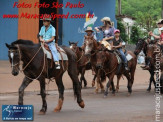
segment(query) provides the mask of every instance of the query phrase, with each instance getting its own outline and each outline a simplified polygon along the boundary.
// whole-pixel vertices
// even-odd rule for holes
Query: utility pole
[[[122,14],[121,9],[121,0],[118,0],[118,15],[121,15]],[[163,0],[162,0],[162,1],[163,1]]]

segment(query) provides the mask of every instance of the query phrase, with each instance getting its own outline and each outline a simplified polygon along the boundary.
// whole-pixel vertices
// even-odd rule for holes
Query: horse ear
[[[10,45],[6,43],[5,44],[7,48],[10,48]]]
[[[76,44],[77,45],[79,41],[77,41]]]
[[[69,45],[71,45],[71,42],[69,40]]]

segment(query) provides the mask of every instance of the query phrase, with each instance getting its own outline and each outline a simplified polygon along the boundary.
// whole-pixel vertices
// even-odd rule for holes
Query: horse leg
[[[111,84],[112,90],[112,94],[115,95],[115,90],[114,81],[112,80]]]
[[[114,74],[113,73],[109,75],[108,78],[109,80],[106,85],[106,89],[104,93],[104,97],[106,97],[108,94],[108,90],[111,84],[112,81],[113,83]],[[113,85],[113,84],[112,83],[112,85]]]
[[[98,70],[97,77],[97,82],[96,86],[95,93],[98,93],[98,91],[100,87],[100,83],[101,81],[100,80],[101,76],[101,72],[102,71]]]
[[[81,89],[78,77],[76,68],[74,68],[74,65],[69,65],[68,69],[68,73],[71,79],[72,79],[73,85],[74,95],[77,96],[77,102],[81,108],[84,108],[85,105],[83,99],[82,101],[81,93]]]
[[[85,72],[85,67],[83,67],[82,70],[81,76],[84,81],[84,87],[86,87],[87,86],[87,82],[84,76]]]
[[[59,97],[58,104],[54,110],[54,112],[60,112],[61,109],[63,104],[64,96],[64,87],[62,79],[63,74],[58,78],[56,79],[56,83],[58,87],[59,95]]]
[[[98,93],[98,91],[100,87],[100,76],[98,74],[97,78],[97,81],[96,86],[95,93]]]
[[[92,87],[96,86],[95,85],[95,82],[97,75],[94,75],[94,77],[92,81]]]
[[[151,72],[153,71],[149,71],[150,73],[150,79],[149,86],[147,90],[149,93],[151,89],[151,84],[154,78],[154,73]]]
[[[23,101],[24,93],[25,88],[33,81],[31,80],[26,77],[24,77],[23,81],[20,87],[19,88],[19,96],[18,105],[23,105]]]
[[[43,102],[42,107],[42,108],[39,113],[39,115],[44,115],[46,113],[47,109],[46,95],[45,86],[45,78],[43,78],[39,80],[40,82],[40,90],[41,88],[40,92],[42,99],[42,104]]]
[[[128,81],[128,85],[127,85],[129,96],[132,92],[132,88],[131,90],[132,83],[131,82],[131,77],[129,73],[125,73],[124,75],[125,75]]]
[[[117,75],[117,79],[116,92],[120,91],[119,90],[119,82],[122,75]]]

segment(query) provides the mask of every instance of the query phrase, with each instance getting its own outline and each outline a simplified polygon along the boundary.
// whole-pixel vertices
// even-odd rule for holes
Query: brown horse
[[[152,74],[156,74],[156,79],[157,81],[155,83],[155,91],[158,92],[160,88],[161,93],[163,93],[163,86],[162,88],[163,84],[163,57],[160,46],[157,44],[149,44],[147,47],[147,60],[149,63],[147,64],[151,65],[148,67],[150,67],[149,71],[150,70],[154,73]],[[159,74],[161,71],[160,81],[158,80],[159,78]],[[151,83],[150,84],[151,86]]]
[[[43,102],[42,108],[39,113],[40,114],[45,114],[47,110],[46,94],[45,87],[45,78],[55,78],[59,93],[59,98],[57,107],[53,111],[58,112],[61,110],[64,98],[64,86],[62,81],[62,77],[67,68],[67,70],[69,75],[73,82],[73,86],[74,94],[77,98],[78,105],[82,108],[84,108],[84,102],[82,99],[81,94],[81,90],[78,78],[77,71],[77,66],[75,53],[70,49],[68,47],[62,46],[68,57],[68,61],[64,61],[63,64],[59,70],[55,68],[55,64],[51,69],[51,64],[49,59],[47,59],[40,45],[41,44],[35,44],[31,41],[27,40],[18,40],[14,42],[11,45],[7,44],[6,45],[8,49],[8,54],[12,69],[12,73],[15,77],[16,76],[18,75],[20,70],[19,66],[21,60],[23,63],[23,68],[22,70],[25,76],[23,81],[19,89],[19,98],[18,103],[19,105],[23,105],[23,101],[24,91],[27,86],[35,79],[39,81],[40,85],[40,92],[42,99],[42,104]]]
[[[128,92],[131,93],[132,91],[132,85],[134,81],[134,76],[137,62],[137,58],[136,58],[135,54],[134,54],[130,51],[126,52],[129,54],[133,57],[129,62],[128,60],[128,66],[130,70],[128,71],[125,70],[124,66],[122,66],[121,65],[120,70],[118,66],[118,61],[116,56],[114,52],[113,54],[113,51],[103,50],[101,50],[102,48],[101,44],[97,42],[92,38],[94,37],[89,37],[85,36],[85,44],[84,42],[85,48],[85,55],[91,57],[91,62],[96,69],[97,74],[102,71],[102,74],[105,73],[105,74],[109,79],[109,80],[106,86],[105,97],[108,93],[108,89],[111,83],[112,85],[113,94],[115,92],[114,83],[113,81],[114,75],[117,75],[117,90],[119,86],[119,80],[123,74],[124,75],[125,75],[128,81]],[[119,71],[117,70],[119,69]]]
[[[78,71],[78,75],[80,72],[81,76],[80,78],[81,88],[82,86],[82,81],[84,81],[84,87],[88,86],[87,85],[87,82],[84,76],[86,70],[91,70],[92,68],[91,64],[89,60],[84,54],[84,52],[82,48],[77,46],[78,42],[71,42],[69,41],[70,50],[71,48],[75,53],[77,57],[77,63]],[[92,82],[93,83],[94,83],[95,79],[96,79],[96,75],[95,74]],[[92,83],[92,87],[93,85]]]
[[[136,45],[135,51],[134,52],[137,57],[138,55],[141,51],[142,49],[144,53],[146,57],[145,56],[145,61],[146,65],[150,65],[150,61],[148,61],[147,54],[147,48],[149,44],[149,43],[146,42],[145,39],[139,39]],[[154,70],[152,69],[154,69],[154,65],[151,65],[151,68],[148,70],[150,74],[149,86],[148,86],[147,90],[149,93],[151,89],[151,85],[153,81],[154,87],[156,83],[155,82],[154,74],[155,74]],[[152,43],[156,43],[154,42],[156,41],[152,42]]]

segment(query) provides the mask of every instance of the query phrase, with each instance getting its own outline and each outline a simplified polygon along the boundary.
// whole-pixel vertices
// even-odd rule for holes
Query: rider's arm
[[[44,42],[43,37],[43,29],[42,27],[39,33],[39,38],[41,42]]]
[[[44,41],[42,36],[39,37],[39,38],[41,42],[46,42]]]
[[[112,46],[115,48],[121,48],[122,46],[122,42],[119,42],[121,43],[117,46]]]
[[[48,43],[49,43],[53,41],[54,40],[54,36],[52,36],[52,38],[48,40],[45,41]]]
[[[112,36],[110,37],[104,38],[105,41],[114,39],[114,36]]]
[[[102,27],[95,27],[95,30],[98,32],[102,31]]]

